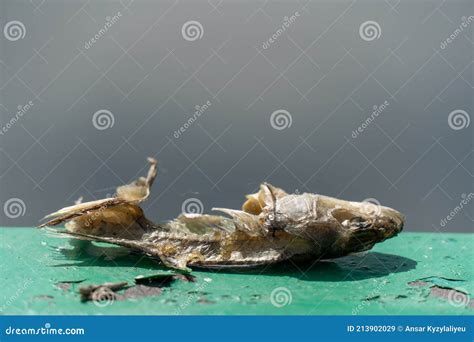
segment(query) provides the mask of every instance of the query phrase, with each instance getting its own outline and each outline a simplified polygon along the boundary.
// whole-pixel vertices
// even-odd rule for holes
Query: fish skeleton
[[[100,200],[76,204],[59,210],[45,217],[48,221],[38,227],[55,226],[65,222],[66,230],[48,229],[75,238],[115,244],[159,258],[165,266],[187,272],[191,271],[190,267],[203,268],[244,268],[271,264],[287,260],[312,261],[331,259],[369,250],[377,243],[395,236],[403,229],[404,216],[394,209],[366,202],[353,202],[312,193],[290,194],[268,183],[261,184],[258,193],[247,195],[241,210],[222,208],[212,208],[227,215],[223,216],[192,213],[183,213],[171,221],[160,223],[154,223],[147,219],[139,205],[149,197],[151,187],[157,175],[157,160],[148,157],[150,167],[147,175],[129,184],[118,187],[115,196]]]

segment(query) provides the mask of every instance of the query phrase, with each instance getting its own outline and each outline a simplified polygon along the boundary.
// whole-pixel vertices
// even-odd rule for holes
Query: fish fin
[[[51,228],[46,228],[47,231],[56,235],[71,237],[76,239],[100,242],[112,244],[139,251],[152,256],[158,257],[163,264],[167,267],[187,272],[192,271],[187,266],[187,260],[184,258],[174,258],[168,257],[159,252],[159,249],[153,247],[152,243],[146,243],[133,240],[99,236],[67,231],[62,231]]]
[[[259,215],[262,211],[262,209],[276,199],[278,199],[287,195],[289,195],[282,189],[274,186],[268,183],[261,183],[259,192],[252,194],[246,195],[247,199],[242,206],[242,210],[248,213],[255,215]],[[269,195],[273,193],[273,196]]]
[[[235,228],[237,230],[253,236],[266,235],[268,232],[261,223],[258,216],[248,213],[244,211],[236,210],[225,208],[212,208],[213,211],[219,211],[227,214],[232,217]]]
[[[146,177],[141,177],[137,180],[129,184],[118,187],[117,190],[116,196],[99,200],[76,204],[75,205],[66,207],[46,216],[43,218],[49,220],[38,227],[53,226],[84,215],[93,215],[103,217],[102,211],[108,211],[116,206],[130,204],[129,209],[132,206],[136,207],[141,213],[141,209],[136,204],[147,199],[149,195],[151,186],[156,178],[157,172],[157,161],[152,158],[148,158],[149,163],[151,164],[148,173]]]
[[[146,177],[141,177],[137,180],[129,184],[120,186],[117,189],[117,197],[123,199],[128,202],[134,202],[138,203],[146,200],[149,196],[151,187],[156,177],[157,173],[157,160],[153,158],[149,158],[147,159],[150,164],[150,166]]]
[[[189,273],[192,271],[188,266],[187,268],[188,259],[184,257],[179,258],[175,258],[162,255],[158,255],[162,263],[167,267]]]
[[[128,248],[142,251],[147,252],[143,247],[143,245],[137,242],[137,241],[119,238],[105,237],[82,233],[60,230],[52,228],[45,228],[47,232],[57,236],[65,236],[83,240],[94,241],[108,243]]]
[[[200,235],[216,231],[222,231],[232,233],[234,230],[233,221],[225,217],[213,215],[195,214],[183,213],[175,219],[167,223],[164,228],[167,228],[171,231],[175,230],[180,231],[188,232]]]
[[[92,212],[101,208],[109,208],[126,202],[122,200],[117,198],[106,198],[104,199],[87,202],[63,208],[53,213],[47,215],[43,219],[48,219],[48,221],[37,226],[40,228],[47,226],[54,226],[82,215]]]

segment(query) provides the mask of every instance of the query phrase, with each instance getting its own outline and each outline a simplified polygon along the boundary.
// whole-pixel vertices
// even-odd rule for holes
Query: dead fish
[[[395,236],[403,229],[404,217],[396,210],[370,203],[347,201],[312,193],[290,194],[268,183],[261,184],[259,192],[247,196],[241,210],[213,208],[229,216],[184,213],[175,219],[164,223],[154,223],[147,219],[139,204],[149,197],[151,187],[157,175],[157,160],[149,158],[150,168],[146,177],[141,177],[133,183],[118,187],[116,194],[112,197],[90,202],[81,203],[61,209],[47,216],[48,221],[39,226],[55,226],[65,222],[66,231],[51,229],[55,232],[76,238],[115,244],[159,258],[164,265],[171,268],[189,272],[191,267],[208,268],[241,268],[272,264],[290,259],[312,261],[336,258],[369,250],[377,243]]]

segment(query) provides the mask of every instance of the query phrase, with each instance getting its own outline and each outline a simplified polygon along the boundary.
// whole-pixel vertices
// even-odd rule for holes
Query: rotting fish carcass
[[[133,183],[118,187],[114,197],[69,206],[47,216],[48,221],[39,227],[55,226],[65,222],[65,231],[55,229],[52,231],[76,238],[115,244],[159,258],[165,266],[184,271],[190,271],[189,267],[212,268],[239,268],[270,264],[292,259],[315,261],[340,257],[350,254],[369,250],[377,243],[396,235],[403,229],[404,217],[394,209],[365,202],[352,202],[311,193],[291,194],[267,183],[262,183],[258,193],[248,195],[241,209],[213,208],[229,216],[184,213],[175,219],[164,223],[154,223],[146,218],[139,204],[149,197],[151,187],[157,174],[157,160],[149,158],[150,168],[146,177],[141,177]]]

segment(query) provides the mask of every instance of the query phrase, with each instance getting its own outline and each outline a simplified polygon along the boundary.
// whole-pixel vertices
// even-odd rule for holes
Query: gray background
[[[143,205],[150,219],[168,219],[180,214],[182,202],[189,198],[199,198],[206,213],[214,206],[240,208],[244,194],[254,191],[260,182],[266,180],[290,191],[308,191],[355,200],[373,198],[406,214],[408,231],[472,231],[474,214],[472,201],[443,227],[440,223],[473,189],[473,124],[457,131],[449,127],[448,114],[455,110],[464,110],[471,119],[473,111],[473,23],[443,49],[439,45],[457,29],[465,16],[474,15],[473,1],[124,1],[2,1],[0,5],[0,88],[0,126],[5,126],[15,114],[17,107],[32,101],[34,106],[0,137],[0,201],[3,207],[12,197],[24,202],[22,215],[6,215],[5,209],[0,211],[0,226],[33,226],[43,216],[84,196],[84,200],[98,199],[114,192],[114,187],[146,173],[145,157],[154,155],[160,162],[159,176],[150,200]],[[25,38],[10,42],[3,33],[4,25],[15,19],[25,26]],[[195,20],[203,25],[202,39],[185,41],[181,32],[184,22]],[[282,131],[272,128],[270,114],[280,109],[289,111],[293,123]],[[173,135],[192,115],[194,108],[209,101],[212,106],[177,139]],[[93,114],[102,109],[112,112],[115,125],[102,131],[93,126]],[[358,33],[362,22],[376,21],[381,29],[379,38],[365,42]],[[390,104],[356,139],[350,136],[370,115],[373,105]],[[284,18],[297,12],[301,15],[266,50],[261,46],[282,26]],[[119,10],[122,16],[89,50],[84,46]]]

